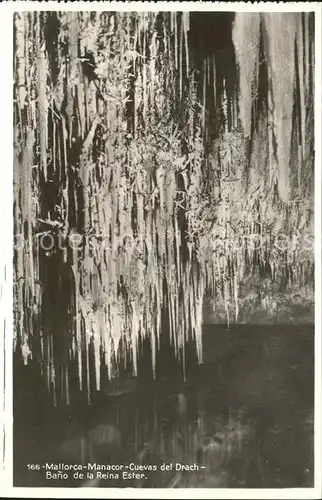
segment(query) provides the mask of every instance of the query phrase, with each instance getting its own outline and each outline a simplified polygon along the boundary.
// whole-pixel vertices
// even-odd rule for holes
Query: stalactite
[[[80,390],[90,399],[92,388],[100,389],[101,363],[103,358],[110,378],[116,377],[121,364],[130,359],[133,375],[137,374],[142,339],[150,340],[152,375],[156,375],[157,357],[163,335],[169,335],[175,353],[186,370],[186,342],[194,339],[198,360],[202,361],[202,315],[204,300],[210,294],[223,299],[228,322],[239,320],[239,283],[259,265],[269,264],[275,279],[282,273],[286,252],[273,253],[273,243],[264,251],[268,230],[273,227],[272,242],[282,229],[290,233],[303,205],[286,212],[287,189],[282,189],[278,203],[274,201],[275,181],[288,173],[281,161],[281,148],[288,150],[287,140],[277,126],[278,113],[289,115],[291,99],[281,102],[276,94],[278,81],[292,88],[295,63],[299,74],[302,144],[309,144],[310,115],[308,111],[309,69],[313,56],[309,45],[307,17],[304,17],[303,34],[292,30],[287,23],[289,42],[283,53],[290,57],[291,65],[284,79],[273,74],[281,69],[274,57],[268,62],[269,87],[261,109],[256,93],[259,83],[259,15],[236,15],[233,36],[239,70],[239,92],[228,73],[223,73],[220,58],[206,53],[197,76],[189,44],[193,13],[162,13],[162,41],[156,33],[157,13],[114,13],[93,17],[70,12],[59,14],[60,30],[56,56],[62,68],[53,84],[46,46],[33,38],[27,39],[31,21],[41,39],[46,17],[14,17],[18,41],[15,56],[16,82],[16,111],[14,185],[16,232],[22,234],[25,227],[28,249],[15,252],[16,345],[21,347],[25,362],[33,355],[38,335],[48,387],[56,403],[72,401],[71,379],[77,376]],[[74,287],[74,312],[63,338],[63,350],[76,366],[74,374],[67,361],[55,359],[56,331],[46,321],[46,305],[42,305],[42,292],[36,293],[38,279],[45,290],[46,282],[39,270],[44,264],[44,254],[33,254],[33,241],[38,229],[38,220],[49,219],[50,228],[57,228],[64,242],[74,236],[80,240],[78,245],[58,251],[57,261],[70,266]],[[253,100],[261,117],[254,128],[248,191],[245,197],[245,139],[251,135]],[[83,74],[81,59],[89,49],[97,64],[91,81]],[[26,62],[27,45],[37,61],[36,99],[28,99],[33,87],[34,70]],[[36,333],[32,329],[33,301],[41,302],[43,321]],[[50,184],[56,189],[47,215],[44,201]],[[278,37],[265,48],[274,54],[281,42]],[[305,214],[301,228],[310,233],[310,216]],[[260,249],[254,248],[250,240],[255,235],[261,243]],[[298,61],[294,61],[295,34],[298,46]],[[297,249],[287,257],[296,263]],[[309,265],[297,273],[309,276]],[[217,129],[211,128],[214,115]],[[272,26],[274,19],[268,18],[268,26]]]
[[[304,52],[303,29],[302,25],[303,21],[302,16],[298,18],[297,37],[297,48],[298,46],[297,60],[296,62],[298,66],[299,78],[300,109],[301,111],[301,121],[299,129],[300,129],[301,141],[301,156],[298,163],[298,186],[300,191],[301,185],[301,179],[302,175],[301,172],[302,168],[303,160],[306,154],[305,147],[305,136],[306,138],[305,121],[306,112],[305,107],[305,97],[304,74],[305,69],[304,64]]]
[[[39,122],[43,124],[39,131],[40,137],[40,155],[41,167],[43,171],[45,181],[47,178],[47,153],[48,131],[46,126],[48,119],[48,102],[46,93],[46,89],[47,67],[44,47],[40,33],[39,35],[39,42],[37,67],[38,69],[38,83],[37,87],[38,93],[39,117]]]
[[[278,184],[279,194],[282,201],[288,201],[291,195],[290,190],[290,171],[289,167],[292,126],[293,94],[295,79],[295,54],[296,18],[297,14],[276,14],[266,13],[263,15],[269,41],[270,76],[272,84],[272,90],[274,105],[274,125],[277,142],[278,176]],[[286,68],[281,56],[284,52],[288,54],[288,63]]]
[[[183,12],[182,15],[182,26],[184,41],[185,52],[186,62],[186,77],[188,80],[189,76],[189,52],[188,39],[188,35],[190,27],[190,13],[188,12]]]
[[[26,39],[25,30],[25,23],[26,21],[23,15],[16,15],[15,18],[16,40],[16,65],[15,69],[16,73],[17,96],[19,100],[18,106],[20,110],[24,108],[25,104],[26,94],[26,62],[25,43]]]
[[[183,25],[181,22],[180,26],[180,30],[179,41],[180,39],[179,46],[179,96],[180,100],[182,99],[183,81],[183,44],[184,34]]]
[[[213,76],[213,91],[214,105],[216,109],[216,62],[215,57],[214,55],[212,60]]]
[[[256,13],[236,13],[236,16],[233,29],[233,40],[235,48],[237,61],[239,69],[240,95],[239,101],[240,113],[240,117],[244,131],[246,137],[250,137],[251,129],[251,109],[253,96],[252,93],[254,78],[258,70],[256,66],[258,62],[259,43],[260,31],[260,14]]]

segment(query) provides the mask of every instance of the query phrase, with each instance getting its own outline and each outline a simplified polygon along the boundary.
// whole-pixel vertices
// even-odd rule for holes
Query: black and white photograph
[[[11,319],[12,338],[8,339],[8,321],[1,320],[5,343],[3,357],[9,357],[13,376],[2,384],[12,400],[12,440],[4,439],[4,452],[12,455],[12,487],[38,493],[45,487],[54,496],[96,494],[82,488],[107,489],[106,497],[132,489],[133,497],[148,489],[176,495],[176,491],[202,489],[213,498],[228,490],[300,489],[304,492],[322,486],[316,461],[317,382],[316,336],[321,333],[316,314],[316,248],[321,242],[321,232],[316,233],[316,197],[322,196],[314,168],[321,169],[320,142],[316,100],[320,93],[321,50],[317,43],[321,20],[319,4],[238,4],[202,2],[173,3],[107,4],[40,2],[11,2],[12,76],[3,74],[12,89],[12,97],[0,96],[12,109],[5,128],[12,129],[12,154],[4,167],[10,177],[11,202],[6,202],[12,233],[8,235],[12,306],[3,310]]]

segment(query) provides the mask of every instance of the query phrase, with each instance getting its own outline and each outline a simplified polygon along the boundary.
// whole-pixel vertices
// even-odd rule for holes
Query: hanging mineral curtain
[[[198,359],[202,362],[202,313],[205,296],[224,299],[228,321],[238,321],[239,283],[258,266],[274,280],[303,283],[312,278],[313,269],[314,87],[314,16],[309,13],[225,14],[226,31],[220,38],[213,26],[221,26],[223,13],[207,13],[207,27],[201,13],[161,12],[20,12],[14,17],[14,226],[15,240],[14,261],[15,349],[26,364],[32,359],[38,363],[55,402],[70,402],[75,387],[88,393],[99,387],[103,365],[111,378],[117,374],[118,366],[130,363],[135,376],[142,339],[149,340],[153,372],[162,336],[167,335],[185,370],[185,347],[187,340],[195,342]]]

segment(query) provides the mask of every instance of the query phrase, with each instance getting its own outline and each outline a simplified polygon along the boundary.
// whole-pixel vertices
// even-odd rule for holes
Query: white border
[[[0,427],[0,494],[7,497],[34,498],[93,498],[169,498],[173,496],[177,498],[247,498],[316,499],[322,496],[321,472],[322,468],[321,455],[321,322],[321,169],[322,162],[321,147],[322,84],[321,79],[321,18],[322,6],[318,3],[235,3],[213,2],[128,2],[5,2],[0,5],[0,48],[1,60],[0,97],[1,101],[0,114],[0,132],[2,173],[0,184],[0,226],[1,230],[0,253]],[[176,489],[138,489],[46,488],[13,488],[12,483],[12,310],[12,249],[13,219],[12,215],[13,193],[12,185],[13,175],[12,86],[12,58],[13,42],[12,21],[13,11],[24,11],[43,10],[67,10],[72,11],[87,10],[179,11],[208,11],[212,10],[227,11],[315,12],[316,43],[315,48],[316,67],[315,82],[316,87],[315,104],[315,237],[316,264],[315,275],[315,416],[315,488],[265,489]],[[6,444],[5,469],[2,468],[2,426],[5,425]],[[5,399],[3,394],[4,374],[4,366],[6,384]],[[6,336],[3,335],[4,329],[4,319],[6,319]],[[5,402],[5,413],[1,408]]]

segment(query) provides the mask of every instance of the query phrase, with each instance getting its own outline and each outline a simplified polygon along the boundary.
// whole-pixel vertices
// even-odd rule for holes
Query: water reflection
[[[277,331],[266,334],[247,330],[227,331],[205,336],[205,349],[210,357],[194,376],[180,382],[166,376],[155,382],[144,380],[131,384],[132,390],[106,391],[95,398],[91,407],[71,408],[63,415],[57,415],[43,425],[38,447],[32,442],[31,431],[21,432],[15,453],[16,470],[15,483],[22,486],[48,486],[43,472],[31,475],[25,469],[25,463],[62,463],[67,464],[128,465],[132,463],[138,473],[144,472],[144,477],[123,479],[121,471],[103,471],[107,477],[84,477],[82,481],[73,479],[73,473],[67,479],[59,480],[49,486],[94,487],[181,488],[287,487],[312,486],[313,477],[313,336],[310,330],[304,332],[292,327],[292,332]],[[190,470],[174,464],[191,465]]]
[[[157,471],[148,471],[145,478],[131,482],[111,479],[85,482],[82,486],[98,486],[102,487],[115,486],[156,487],[219,487],[229,485],[228,471],[231,463],[243,453],[244,446],[254,437],[254,430],[250,422],[241,410],[231,411],[226,415],[218,416],[210,415],[198,410],[194,401],[182,393],[168,399],[167,404],[155,407],[153,412],[136,410],[133,414],[133,424],[131,429],[123,427],[112,417],[107,424],[98,424],[90,430],[86,439],[82,435],[72,440],[65,441],[60,448],[61,460],[68,460],[71,456],[76,460],[77,454],[82,463],[111,464],[123,464],[132,462],[137,466],[157,466]],[[162,464],[168,464],[170,470],[160,471]],[[187,469],[188,464],[192,470]]]

